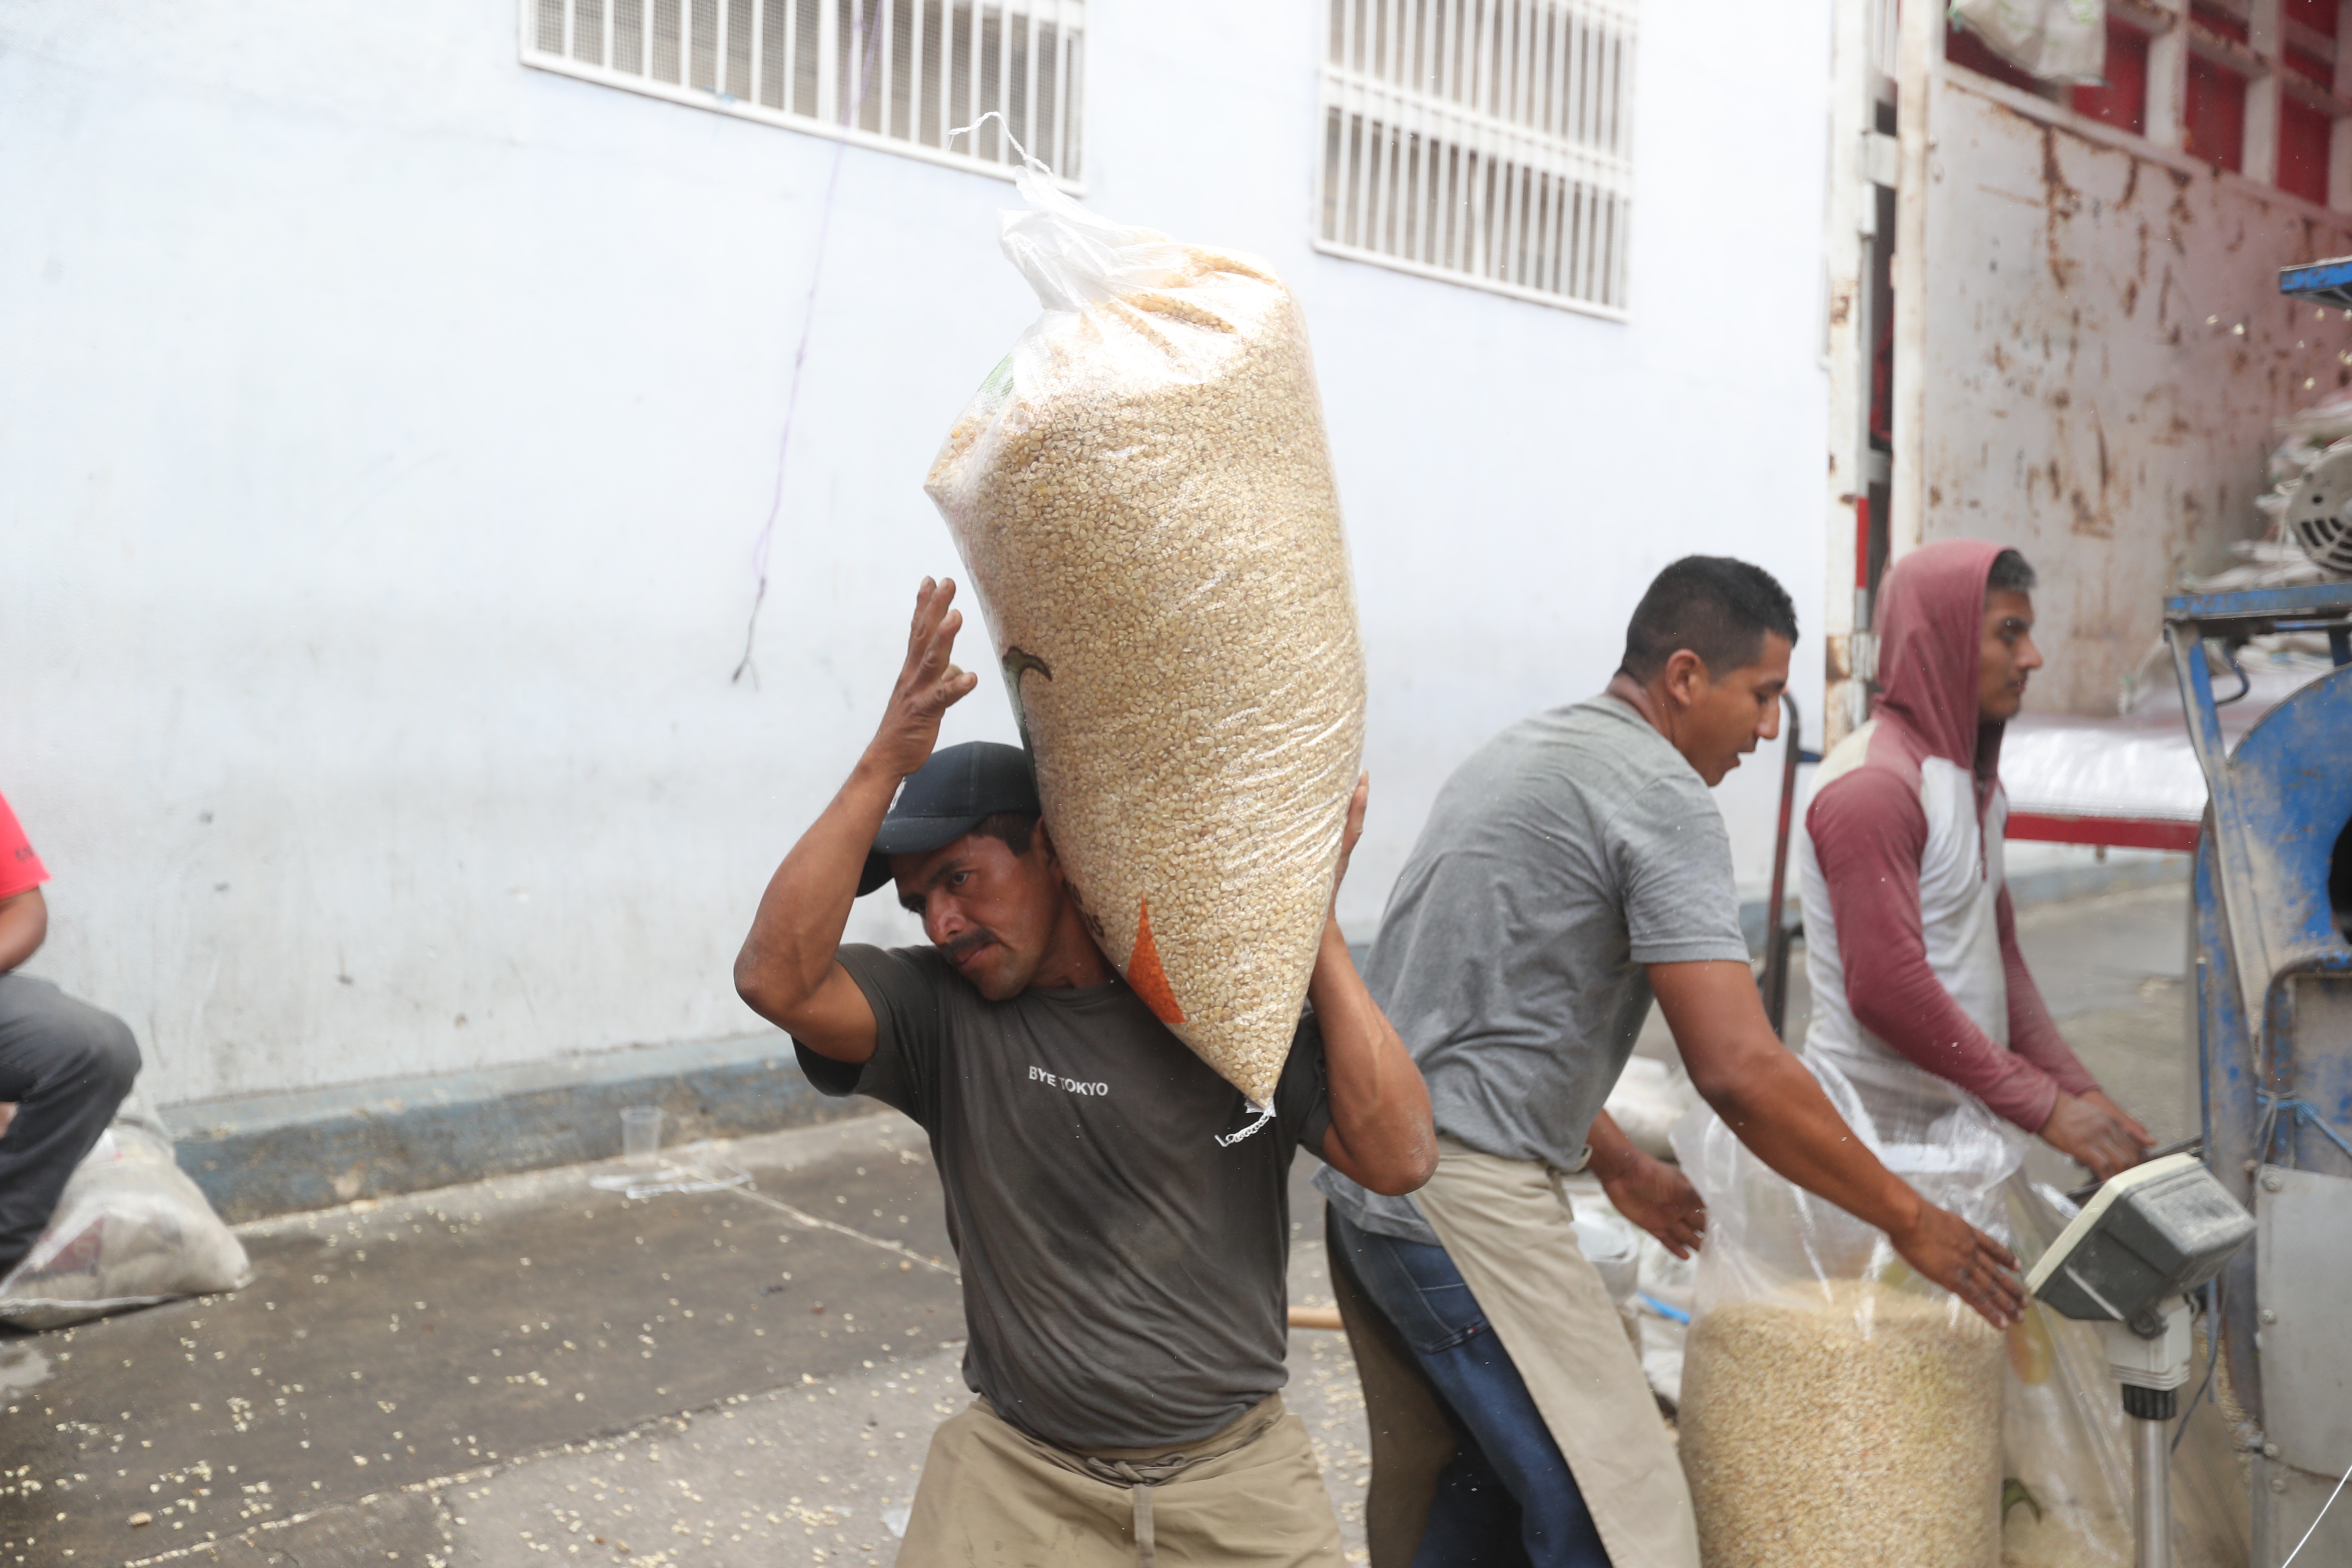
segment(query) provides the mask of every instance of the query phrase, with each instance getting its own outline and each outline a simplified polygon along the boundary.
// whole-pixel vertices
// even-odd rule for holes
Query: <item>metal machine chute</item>
[[[2208,1168],[2255,1215],[2255,1240],[2221,1269],[2222,1341],[2233,1390],[2254,1429],[2242,1435],[2253,1454],[2251,1562],[2264,1568],[2283,1563],[2320,1516],[2352,1460],[2352,1338],[2341,1327],[2352,1289],[2352,945],[2339,905],[2352,866],[2352,663],[2298,689],[2230,747],[2221,730],[2205,646],[2279,631],[2320,631],[2341,651],[2352,622],[2352,583],[2173,597],[2166,603],[2166,626],[2210,801],[2195,865],[2198,1027]],[[2304,1563],[2352,1563],[2352,1507],[2329,1511],[2303,1553]]]

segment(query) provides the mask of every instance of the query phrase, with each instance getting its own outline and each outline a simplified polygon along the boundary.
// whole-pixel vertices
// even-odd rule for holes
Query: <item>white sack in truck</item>
[[[1358,773],[1364,721],[1364,670],[1337,495],[1303,320],[1292,295],[1262,262],[1103,220],[1063,195],[1033,165],[1019,182],[1034,210],[1003,215],[1001,245],[1035,289],[1045,309],[958,417],[928,479],[978,591],[1013,710],[1034,764],[1048,832],[1096,940],[1154,1014],[1255,1104],[1268,1105],[1299,1016],[1328,907],[1347,805]]]
[[[1981,38],[1993,52],[2028,74],[2046,82],[2098,85],[2105,79],[2106,12],[2104,0],[1952,0],[1949,19]]]

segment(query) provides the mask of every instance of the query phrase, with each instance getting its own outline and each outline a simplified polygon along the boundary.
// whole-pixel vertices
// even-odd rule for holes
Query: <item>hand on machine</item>
[[[2145,1127],[2102,1091],[2094,1089],[2078,1096],[2060,1091],[2049,1118],[2038,1133],[2043,1140],[2084,1166],[2102,1183],[2146,1161],[2155,1141]]]

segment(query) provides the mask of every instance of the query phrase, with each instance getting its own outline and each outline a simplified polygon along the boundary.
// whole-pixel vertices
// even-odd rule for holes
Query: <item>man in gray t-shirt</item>
[[[1448,1420],[1437,1443],[1402,1441],[1402,1410],[1375,1411],[1375,1493],[1390,1500],[1374,1555],[1423,1565],[1523,1558],[1538,1567],[1696,1568],[1696,1532],[1681,1470],[1605,1291],[1582,1258],[1553,1177],[1591,1166],[1619,1211],[1685,1257],[1705,1228],[1703,1200],[1678,1171],[1635,1150],[1602,1110],[1654,999],[1662,1006],[1696,1089],[1775,1170],[1882,1228],[1914,1268],[2005,1325],[2022,1305],[2012,1258],[1996,1242],[1921,1199],[1860,1144],[1764,1018],[1739,926],[1727,832],[1708,793],[1758,742],[1774,736],[1797,627],[1788,595],[1759,568],[1726,558],[1688,557],[1662,572],[1632,617],[1623,666],[1602,696],[1517,722],[1472,755],[1447,782],[1391,897],[1365,976],[1427,1080],[1441,1148],[1438,1173],[1412,1197],[1382,1197],[1331,1171],[1320,1174],[1352,1342],[1373,1399],[1416,1380]],[[1425,1522],[1401,1521],[1396,1499],[1431,1500]]]
[[[1288,1166],[1302,1144],[1370,1190],[1401,1194],[1425,1179],[1435,1157],[1427,1097],[1400,1039],[1376,1009],[1328,911],[1300,1022],[1270,1106],[1261,1114],[1163,1026],[1098,948],[1054,848],[1027,757],[1016,747],[975,742],[933,752],[942,713],[976,683],[952,665],[954,584],[924,582],[904,664],[878,731],[837,795],[774,872],[735,968],[744,1001],[793,1035],[803,1069],[824,1093],[866,1093],[907,1113],[929,1133],[961,1275],[974,1404],[934,1432],[899,1560],[911,1563],[1104,1568],[1134,1563],[1340,1568],[1340,1536],[1303,1424],[1284,1407]],[[922,921],[930,947],[886,951],[841,942],[856,898],[887,886]],[[1342,835],[1339,875],[1361,829],[1365,786],[1360,782]]]
[[[999,1003],[982,996],[936,948],[880,949],[850,943],[835,955],[876,1015],[876,1051],[862,1064],[839,1063],[799,1044],[800,1067],[823,1093],[868,1095],[908,1115],[929,1133],[965,1294],[967,1382],[1003,1420],[1050,1443],[1080,1449],[1139,1448],[1203,1438],[1228,1426],[1286,1384],[1289,1165],[1298,1144],[1321,1149],[1331,1122],[1321,1037],[1312,1015],[1299,1024],[1264,1129],[1238,1138],[1256,1119],[1237,1092],[1171,1033],[1115,973],[1092,985],[1026,989]]]
[[[1723,820],[1692,765],[1629,704],[1606,696],[1519,721],[1476,751],[1449,779],[1390,899],[1365,977],[1421,1066],[1440,1132],[1486,1152],[1567,1171],[1585,1165],[1587,1134],[1626,1062],[1654,999],[1646,965],[1715,961],[1747,963]],[[1437,1239],[1408,1198],[1381,1199],[1339,1179],[1325,1184],[1345,1214],[1364,1228],[1434,1245]]]

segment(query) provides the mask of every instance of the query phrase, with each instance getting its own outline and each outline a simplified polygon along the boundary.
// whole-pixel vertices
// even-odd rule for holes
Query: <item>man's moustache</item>
[[[981,947],[995,942],[997,939],[992,932],[982,930],[976,930],[949,942],[937,944],[940,952],[952,962],[959,962],[966,955]]]

